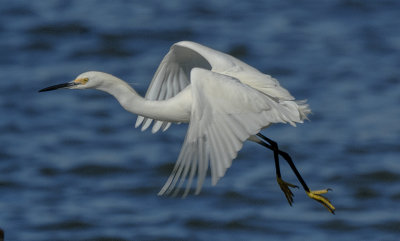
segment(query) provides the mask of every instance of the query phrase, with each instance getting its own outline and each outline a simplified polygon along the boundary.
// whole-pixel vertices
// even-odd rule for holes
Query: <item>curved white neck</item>
[[[163,101],[153,101],[145,99],[138,94],[132,87],[125,82],[115,77],[115,78],[112,82],[108,81],[96,89],[109,93],[115,97],[124,109],[135,114],[157,120],[172,122],[188,122],[190,117],[191,98],[189,88],[183,91],[173,98]]]

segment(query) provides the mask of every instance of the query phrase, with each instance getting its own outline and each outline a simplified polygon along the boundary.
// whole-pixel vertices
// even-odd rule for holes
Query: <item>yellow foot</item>
[[[293,200],[293,196],[294,196],[292,192],[289,187],[294,188],[298,188],[298,186],[288,183],[284,181],[280,178],[277,177],[277,181],[281,189],[284,193],[290,205],[292,206]]]
[[[324,194],[332,190],[328,188],[328,189],[319,190],[306,192],[309,197],[319,202],[323,205],[324,205],[333,215],[335,211],[335,207],[331,204],[329,200],[320,194]]]

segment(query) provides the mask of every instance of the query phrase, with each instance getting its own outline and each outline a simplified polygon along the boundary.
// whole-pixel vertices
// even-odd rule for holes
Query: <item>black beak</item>
[[[79,84],[74,82],[73,82],[69,82],[67,83],[59,84],[47,87],[40,90],[37,92],[42,92],[54,90],[62,88],[66,88]]]

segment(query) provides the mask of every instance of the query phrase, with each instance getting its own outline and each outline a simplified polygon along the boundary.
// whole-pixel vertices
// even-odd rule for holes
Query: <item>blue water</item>
[[[322,240],[400,240],[400,33],[399,29],[400,1],[333,0],[329,1],[246,1],[228,0],[186,1],[182,0],[154,1],[0,1],[0,226],[7,240],[15,241],[70,240]],[[264,134],[277,141],[282,149],[290,153],[311,189],[332,188],[328,196],[337,209],[336,215],[332,215],[319,204],[309,199],[301,189],[295,191],[295,204],[290,208],[276,182],[272,153],[255,144],[246,143],[224,178],[213,188],[208,180],[201,194],[184,199],[157,197],[157,193],[166,180],[178,155],[187,125],[174,126],[166,132],[153,135],[134,128],[136,116],[124,111],[112,97],[94,90],[80,91],[62,90],[40,94],[36,91],[47,86],[72,80],[80,73],[89,70],[109,72],[127,81],[141,93],[145,92],[156,68],[171,44],[181,40],[192,40],[229,53],[274,76],[298,99],[307,99],[313,111],[309,121],[295,128],[288,125],[277,125],[265,130]],[[297,183],[288,166],[282,165],[285,180]]]

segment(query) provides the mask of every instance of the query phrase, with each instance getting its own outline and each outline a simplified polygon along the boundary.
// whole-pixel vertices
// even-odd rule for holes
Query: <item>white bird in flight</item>
[[[119,102],[124,109],[138,115],[135,127],[142,126],[141,131],[145,130],[153,123],[152,132],[163,131],[167,130],[172,123],[189,123],[188,130],[180,153],[171,175],[159,193],[159,195],[177,194],[182,185],[186,185],[183,196],[187,195],[191,188],[193,179],[197,175],[196,194],[200,192],[209,167],[213,186],[223,176],[242,147],[244,141],[249,140],[257,143],[273,151],[274,155],[277,179],[278,183],[291,206],[293,201],[293,194],[290,188],[298,187],[282,180],[279,163],[279,155],[283,157],[288,163],[309,197],[316,200],[325,206],[333,214],[336,208],[322,194],[327,193],[329,189],[311,191],[308,187],[298,171],[289,155],[279,149],[276,143],[259,132],[274,123],[288,123],[292,125],[303,122],[311,111],[305,101],[298,101],[272,77],[263,73],[232,56],[193,42],[181,41],[173,45],[159,66],[144,98],[139,95],[132,87],[122,80],[109,74],[95,71],[86,72],[81,74],[73,81],[44,88],[38,92],[54,90],[59,88],[78,89],[97,89],[113,95]]]

